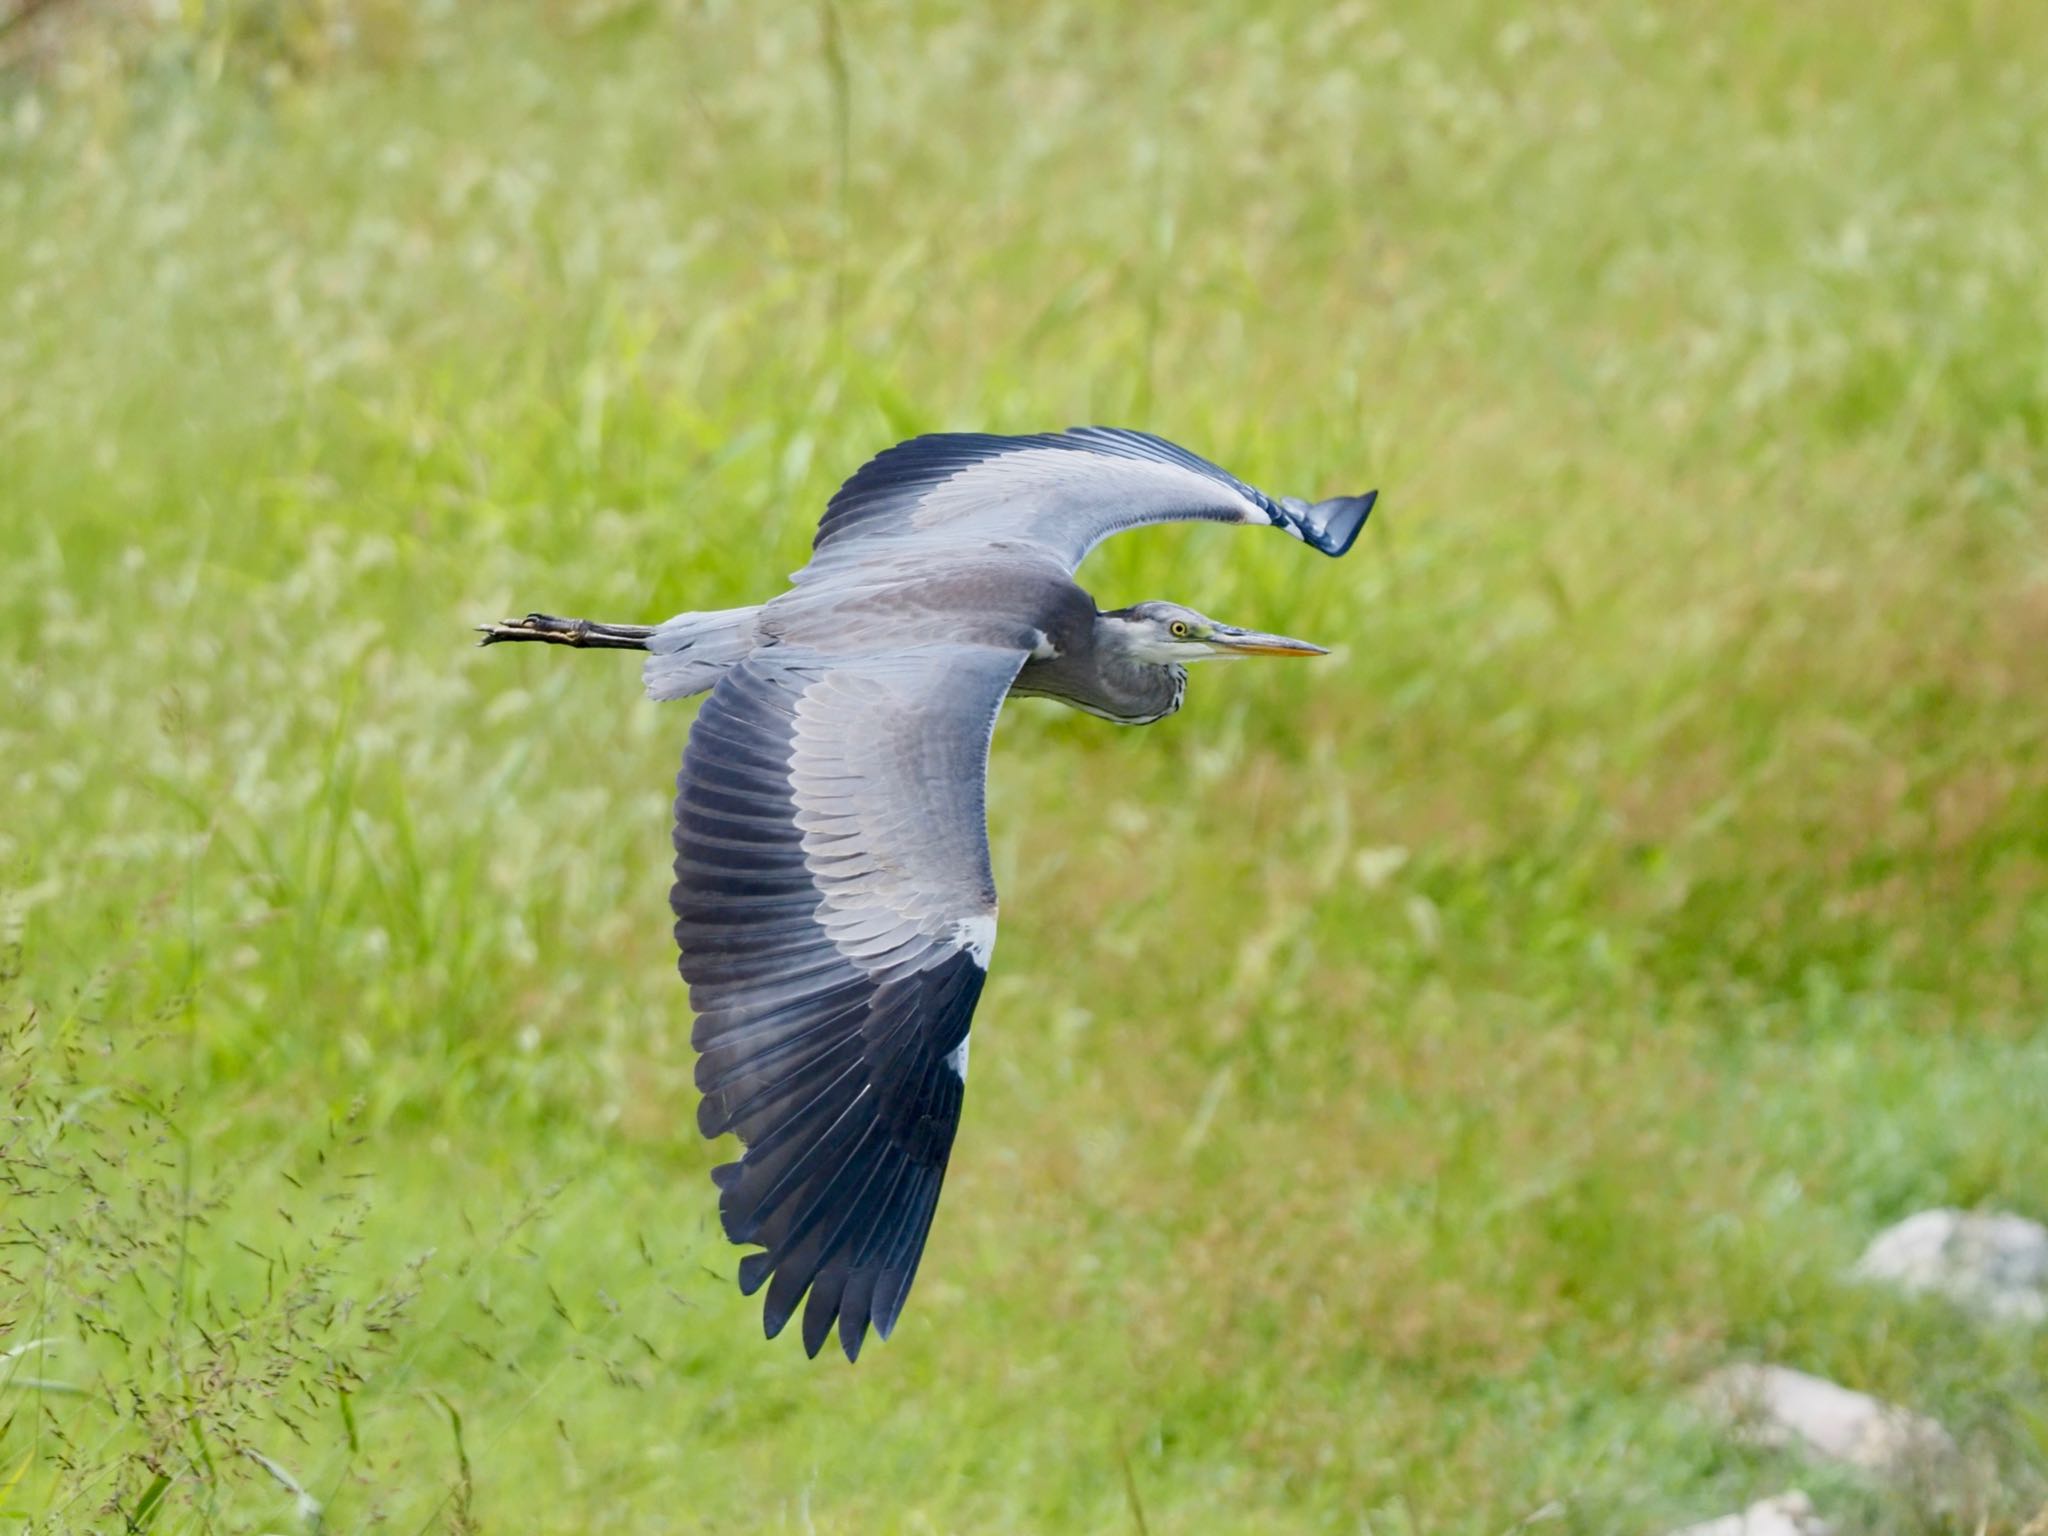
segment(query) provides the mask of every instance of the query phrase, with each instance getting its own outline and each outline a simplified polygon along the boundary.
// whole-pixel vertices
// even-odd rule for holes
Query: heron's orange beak
[[[1284,656],[1317,656],[1329,654],[1327,649],[1307,641],[1270,633],[1244,630],[1220,625],[1207,637],[1207,642],[1219,656],[1227,657],[1257,655]]]

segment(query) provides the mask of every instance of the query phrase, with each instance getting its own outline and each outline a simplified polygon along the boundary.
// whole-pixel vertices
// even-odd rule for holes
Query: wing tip
[[[752,1296],[768,1278],[773,1266],[772,1255],[765,1251],[742,1255],[738,1269],[738,1286],[743,1296]],[[773,1337],[776,1330],[770,1329],[769,1337]]]
[[[1279,502],[1277,509],[1280,525],[1320,552],[1333,558],[1343,556],[1353,546],[1376,504],[1379,492],[1375,488],[1360,495],[1335,497],[1312,503],[1300,498],[1288,497]]]
[[[762,1322],[764,1338],[775,1339],[788,1327],[802,1303],[802,1345],[808,1358],[816,1359],[835,1336],[848,1363],[857,1364],[872,1329],[875,1338],[885,1342],[892,1336],[909,1292],[908,1277],[901,1272],[863,1268],[848,1278],[847,1286],[824,1305],[818,1305],[816,1291],[793,1298],[778,1297],[772,1289],[763,1304]],[[770,1279],[776,1264],[772,1253],[762,1252],[743,1255],[739,1269],[739,1288],[744,1296],[752,1296]]]
[[[836,1291],[821,1293],[822,1274],[795,1297],[781,1296],[772,1288],[764,1301],[762,1319],[764,1337],[773,1340],[783,1332],[802,1305],[801,1342],[807,1357],[815,1360],[835,1336],[849,1364],[857,1363],[872,1325],[885,1341],[894,1325],[895,1314],[880,1315],[870,1304],[875,1275],[870,1269],[842,1277],[846,1283]],[[771,1277],[775,1266],[774,1254],[765,1252],[742,1256],[739,1281],[741,1294],[751,1296]]]

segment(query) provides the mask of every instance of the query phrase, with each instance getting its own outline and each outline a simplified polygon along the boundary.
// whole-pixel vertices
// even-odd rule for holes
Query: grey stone
[[[1692,1525],[1673,1532],[1669,1536],[1833,1536],[1834,1527],[1818,1515],[1807,1495],[1803,1491],[1793,1490],[1753,1504],[1743,1511]]]
[[[1854,1268],[1857,1277],[1894,1284],[1909,1292],[1938,1294],[1991,1318],[2032,1323],[2048,1320],[2048,1228],[2018,1215],[1945,1209],[1922,1211],[1885,1230],[1870,1245]]]
[[[1778,1365],[1737,1365],[1715,1372],[1703,1385],[1701,1395],[1706,1406],[1754,1444],[1806,1451],[1820,1457],[1871,1471],[1902,1474],[1955,1456],[1956,1445],[1940,1424],[1899,1407],[1808,1374]]]

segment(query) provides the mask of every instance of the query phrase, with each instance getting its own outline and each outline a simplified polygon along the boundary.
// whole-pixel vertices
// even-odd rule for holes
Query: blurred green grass
[[[1851,1530],[2018,1529],[2048,1498],[2048,1343],[1846,1285],[1841,1271],[1878,1225],[1937,1201],[2048,1212],[2048,524],[2048,298],[2038,263],[2048,150],[2048,36],[2023,4],[1734,6],[1691,16],[1610,0],[1534,15],[1493,6],[523,5],[430,11],[330,1],[171,13],[52,8],[0,76],[0,979],[9,1080],[0,1511],[40,1528],[300,1529],[295,1480],[337,1529],[1422,1531],[1653,1530],[1801,1481]],[[531,608],[628,620],[758,599],[798,564],[830,488],[880,445],[929,427],[1032,430],[1086,420],[1150,426],[1278,492],[1385,491],[1347,562],[1194,528],[1117,540],[1083,574],[1106,604],[1159,595],[1341,645],[1331,664],[1201,674],[1175,721],[1137,733],[1023,704],[998,731],[991,808],[1005,929],[948,1194],[902,1330],[855,1371],[762,1341],[716,1229],[664,909],[667,793],[688,712],[642,705],[630,666],[469,649],[465,624]],[[1965,1441],[1974,1471],[1946,1508],[1724,1444],[1685,1405],[1703,1369],[1766,1355],[1935,1412]]]

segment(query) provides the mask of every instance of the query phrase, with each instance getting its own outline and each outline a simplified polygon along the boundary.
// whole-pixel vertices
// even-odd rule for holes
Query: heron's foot
[[[539,613],[530,613],[522,619],[478,626],[482,645],[513,641],[542,642],[581,648],[645,649],[647,640],[654,632],[651,626],[606,624],[582,619],[567,619]]]
[[[575,645],[578,626],[587,627],[587,621],[568,620],[538,613],[530,613],[522,619],[508,619],[495,624],[477,626],[483,638],[479,643],[485,645],[508,641],[534,641]]]

